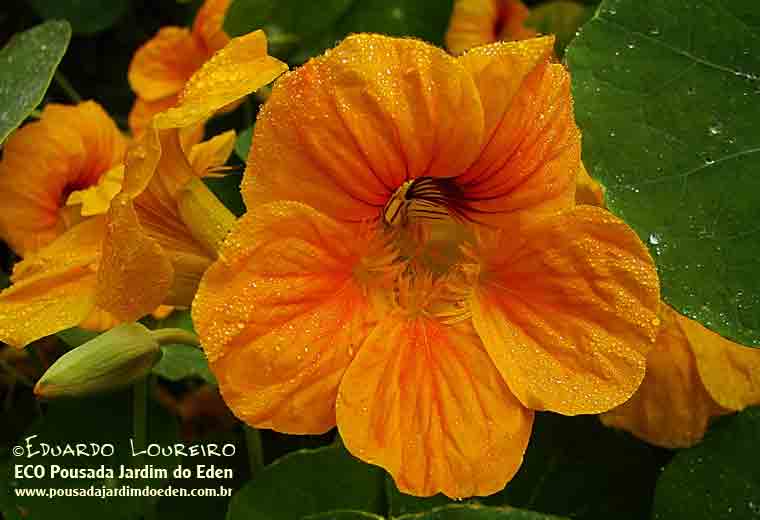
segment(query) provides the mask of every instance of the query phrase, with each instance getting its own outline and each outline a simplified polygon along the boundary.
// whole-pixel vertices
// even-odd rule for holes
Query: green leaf
[[[365,464],[354,458],[339,444],[313,450],[302,450],[284,456],[262,470],[255,479],[246,484],[231,500],[227,520],[245,520],[253,518],[272,520],[292,520],[319,513],[345,509],[377,513],[384,513],[383,479],[385,474],[380,468]]]
[[[162,355],[161,360],[152,368],[152,373],[162,377],[171,381],[180,381],[187,378],[199,378],[210,384],[217,385],[216,379],[209,369],[205,356],[201,350],[193,346],[178,344],[172,344],[161,347]]]
[[[360,511],[342,510],[337,510],[335,511],[325,512],[306,516],[301,520],[385,520],[385,517],[370,513]]]
[[[723,520],[760,518],[760,467],[757,456],[757,448],[760,437],[760,408],[755,407],[744,411],[737,415],[721,419],[707,434],[703,442],[695,447],[679,452],[665,469],[657,485],[654,504],[654,519],[659,520],[682,518],[692,520]]]
[[[577,29],[593,15],[595,8],[586,6],[573,1],[558,0],[541,4],[530,10],[530,14],[525,22],[526,26],[531,27],[541,34],[552,34],[556,35],[555,46],[555,52],[560,59],[564,54],[565,49],[569,43],[575,36]]]
[[[486,507],[470,504],[472,505],[451,505],[438,508],[426,513],[400,516],[397,520],[562,520],[561,517],[554,516],[536,512],[511,508],[512,507]]]
[[[760,346],[760,202],[760,135],[757,124],[760,119],[760,16],[755,0],[668,0],[606,0],[568,49],[567,60],[572,73],[577,121],[583,133],[583,155],[590,173],[606,186],[608,207],[631,225],[648,245],[658,265],[664,299],[681,312],[721,334],[743,344]]]
[[[98,336],[100,332],[82,329],[78,327],[74,327],[57,333],[56,336],[70,347],[73,348],[77,347],[93,339]]]
[[[126,12],[130,4],[130,0],[27,0],[42,18],[49,19],[67,19],[75,33],[90,34],[104,30],[115,24]]]
[[[238,157],[244,162],[247,160],[248,153],[251,145],[253,133],[253,127],[250,127],[243,130],[238,134],[235,145],[235,151]]]
[[[16,35],[0,51],[0,146],[14,129],[18,127],[41,102],[56,70],[68,46],[71,35],[71,29],[68,23],[63,21],[50,21]]]
[[[245,207],[240,190],[240,185],[242,181],[242,175],[239,173],[230,173],[222,177],[216,178],[207,178],[203,180],[209,188],[220,201],[238,218],[245,213]]]
[[[132,429],[131,394],[126,392],[92,399],[66,400],[51,402],[46,415],[17,444],[24,447],[23,454],[14,453],[10,466],[13,472],[15,466],[29,467],[38,465],[45,469],[42,478],[25,478],[14,481],[18,489],[30,488],[87,489],[91,487],[116,489],[122,486],[160,488],[162,479],[119,479],[120,466],[134,467],[137,460],[133,455],[130,439]],[[26,496],[16,498],[16,504],[26,510],[30,518],[55,518],[63,520],[89,518],[138,519],[147,504],[143,497],[111,497],[106,499],[84,496],[64,496],[52,498]],[[149,426],[148,442],[166,446],[177,442],[176,422],[160,408],[151,405],[148,422]],[[56,467],[98,470],[102,466],[113,471],[113,479],[108,475],[80,478],[65,478],[59,474],[52,476],[52,470]],[[165,469],[171,474],[177,463],[176,457],[152,456],[145,459],[145,467],[151,466],[156,469]],[[43,443],[61,450],[68,444],[75,448],[77,444],[85,444],[90,456],[82,456],[45,453]],[[101,447],[108,444],[113,446],[113,454],[96,454],[93,444]],[[28,441],[32,445],[33,457],[26,448]]]
[[[326,2],[303,2],[299,0],[235,0],[226,18],[225,28],[230,34],[239,35],[258,28],[264,28],[268,35],[272,53],[293,63],[301,63],[331,47],[351,33],[373,32],[397,36],[410,36],[420,38],[441,46],[452,9],[453,0],[333,0]]]

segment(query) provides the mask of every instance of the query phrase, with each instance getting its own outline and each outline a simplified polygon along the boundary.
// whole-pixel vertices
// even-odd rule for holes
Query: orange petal
[[[95,331],[99,332],[108,330],[122,323],[121,321],[116,319],[109,313],[96,307],[83,321],[78,324],[79,327],[86,330]]]
[[[525,236],[504,233],[490,251],[483,252],[480,282],[471,300],[474,323],[490,354],[510,388],[526,407],[538,410],[549,410],[568,415],[604,412],[631,397],[644,376],[646,354],[652,347],[658,328],[659,285],[655,268],[646,248],[630,228],[606,211],[590,206],[579,206],[575,210],[541,221],[525,231]]]
[[[707,429],[709,419],[720,413],[720,409],[707,392],[700,379],[691,345],[679,322],[680,315],[664,304],[661,309],[662,323],[654,349],[648,354],[646,375],[641,385],[632,398],[620,406],[602,415],[601,420],[606,425],[626,430],[649,443],[668,448],[682,448],[692,446],[701,440]]]
[[[188,155],[188,159],[196,175],[201,176],[213,175],[215,170],[226,163],[230,156],[235,146],[236,136],[235,131],[231,130],[218,135],[202,143],[198,143],[192,147]]]
[[[578,173],[575,198],[577,204],[587,204],[602,207],[606,206],[604,199],[604,187],[590,176],[582,163]]]
[[[419,496],[428,496],[441,492],[452,498],[491,494],[502,489],[519,468],[532,429],[533,413],[522,406],[508,388],[468,322],[453,326],[445,325],[424,316],[411,317],[398,311],[382,321],[369,336],[342,379],[337,406],[338,426],[346,447],[357,457],[386,469],[392,475],[400,491]]]
[[[108,224],[103,244],[103,255],[97,277],[97,305],[114,316],[117,320],[134,321],[149,313],[164,302],[171,286],[174,274],[171,262],[157,242],[146,234],[139,221],[131,200],[127,194],[121,194],[114,199],[108,214]]]
[[[70,194],[66,203],[67,206],[77,206],[82,205],[79,209],[79,214],[84,217],[105,214],[109,209],[111,200],[121,191],[124,175],[124,164],[120,164],[112,168],[101,176],[98,182],[94,185],[82,190],[75,191]]]
[[[699,323],[677,313],[677,319],[687,338],[696,357],[697,367],[702,381],[711,397],[721,406],[730,410],[740,411],[749,406],[760,404],[760,350],[732,342],[707,329]]]
[[[188,29],[176,27],[163,27],[156,35],[137,50],[129,66],[128,79],[131,87],[138,97],[150,102],[175,95],[180,92],[194,72],[209,58],[207,52],[203,45],[194,37]]]
[[[529,9],[519,0],[456,0],[445,38],[446,46],[452,53],[459,54],[471,48],[495,42],[499,40],[515,40],[529,38],[537,34],[523,25],[529,14]]]
[[[38,339],[77,325],[85,319],[95,307],[96,272],[104,229],[104,217],[94,217],[72,228],[50,244],[16,265],[12,278],[13,285],[0,293],[0,340],[16,347],[22,347]]]
[[[153,117],[157,114],[163,112],[176,105],[178,101],[178,94],[176,94],[153,101],[147,101],[141,98],[137,98],[134,103],[128,117],[128,122],[130,130],[135,138],[139,138],[151,123]]]
[[[210,267],[204,276],[192,307],[193,320],[225,401],[239,418],[251,425],[291,433],[322,433],[335,425],[334,407],[338,384],[345,369],[366,335],[370,316],[369,303],[363,286],[353,275],[367,247],[367,240],[351,228],[342,225],[306,206],[292,202],[278,202],[259,207],[242,217],[222,248],[219,260]]]
[[[230,0],[206,0],[198,11],[193,26],[192,33],[203,42],[208,52],[209,56],[225,46],[229,41],[229,37],[223,30],[223,24],[225,15],[230,4]]]
[[[472,79],[456,61],[439,49],[418,40],[364,34],[347,37],[338,47],[280,79],[259,115],[242,187],[244,199],[248,207],[279,199],[303,201],[336,218],[353,221],[377,217],[392,194],[406,180],[423,176],[452,177],[462,172],[477,156],[482,137],[483,111]]]
[[[218,52],[191,77],[180,94],[180,105],[170,109],[155,118],[156,128],[182,128],[202,122],[212,116],[215,112],[253,92],[272,81],[287,70],[287,65],[268,55],[266,37],[263,31],[257,31],[232,39],[228,45]]]
[[[30,253],[51,242],[68,227],[60,212],[70,193],[96,184],[101,175],[123,160],[127,141],[104,110],[96,102],[88,101],[75,106],[47,104],[40,120],[26,125],[12,135],[5,144],[0,169],[0,205],[4,209],[0,214],[0,235],[20,256]]]
[[[474,220],[506,227],[505,218],[522,219],[569,209],[573,205],[576,176],[580,166],[580,133],[574,122],[569,75],[562,65],[549,63],[554,39],[550,37],[517,42],[496,44],[476,49],[463,56],[460,61],[471,73],[476,81],[487,118],[485,144],[479,158],[457,181],[470,208]]]

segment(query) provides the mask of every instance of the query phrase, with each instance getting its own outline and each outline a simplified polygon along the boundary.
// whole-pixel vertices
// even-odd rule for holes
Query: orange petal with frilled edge
[[[242,187],[244,199],[249,208],[267,201],[282,199],[303,201],[336,218],[354,221],[377,217],[392,194],[405,180],[423,176],[452,177],[462,172],[476,157],[481,144],[484,116],[473,81],[461,65],[441,50],[418,40],[392,38],[380,35],[362,34],[348,37],[335,48],[280,79],[259,115]]]
[[[227,162],[234,148],[236,140],[236,134],[234,130],[231,130],[218,135],[204,142],[192,146],[188,155],[188,159],[195,174],[199,176],[205,176],[214,175],[217,170]]]
[[[707,329],[699,323],[677,313],[677,319],[687,338],[695,355],[698,370],[702,381],[711,397],[722,407],[737,411],[753,405],[760,404],[760,350],[732,342]]]
[[[230,4],[230,0],[206,0],[197,13],[193,26],[193,34],[203,42],[209,55],[224,47],[230,40],[229,36],[223,31],[223,24],[225,15]]]
[[[170,261],[159,244],[144,231],[128,195],[122,194],[113,199],[108,215],[108,225],[103,243],[102,260],[97,273],[97,306],[112,314],[117,320],[134,321],[149,313],[163,303],[172,284],[174,272]]]
[[[604,187],[589,175],[582,162],[577,179],[575,199],[577,204],[587,204],[601,207],[605,207]]]
[[[620,404],[631,396],[644,377],[646,353],[652,348],[658,327],[659,286],[654,264],[646,248],[627,225],[606,211],[590,206],[580,206],[572,211],[538,222],[519,235],[505,233],[493,243],[482,246],[480,279],[471,299],[473,321],[491,356],[511,389],[524,405],[532,409],[553,411],[567,415],[600,413]]]
[[[506,227],[505,218],[521,220],[568,209],[573,205],[576,176],[580,167],[580,133],[574,122],[569,75],[562,65],[549,63],[553,37],[518,42],[497,44],[473,50],[459,60],[473,73],[487,117],[487,131],[483,149],[477,160],[457,181],[462,190],[470,215],[474,220]]]
[[[287,433],[322,433],[335,425],[334,406],[339,380],[367,333],[371,316],[366,287],[355,277],[373,238],[335,221],[304,205],[293,202],[275,202],[255,208],[241,218],[221,249],[219,259],[205,273],[192,307],[193,321],[225,401],[240,419],[253,426],[270,428]]]
[[[648,354],[646,374],[642,384],[631,399],[601,416],[602,422],[606,425],[626,430],[649,443],[668,448],[680,448],[692,446],[701,440],[707,429],[709,419],[721,413],[721,409],[708,394],[700,378],[689,340],[679,323],[679,315],[668,306],[662,305],[660,314],[662,322],[654,349]]]
[[[157,116],[154,121],[157,128],[182,128],[202,122],[219,110],[253,92],[272,81],[287,70],[287,64],[267,55],[267,43],[265,33],[259,30],[231,40],[228,45],[218,52],[192,76],[181,93],[179,105]]]
[[[337,404],[338,427],[345,444],[351,453],[365,461],[385,468],[392,475],[400,491],[418,496],[428,496],[441,492],[453,498],[492,494],[502,489],[520,467],[532,427],[533,413],[521,404],[510,391],[468,321],[448,326],[422,315],[413,317],[398,311],[383,320],[371,333],[343,377]]]
[[[148,101],[155,101],[167,97],[175,95],[181,91],[187,81],[201,66],[208,58],[208,54],[203,44],[196,39],[188,29],[176,27],[164,27],[151,39],[136,51],[129,66],[128,75],[128,80],[132,89],[138,97]]]
[[[101,175],[123,160],[126,141],[106,112],[96,102],[89,101],[73,106],[47,104],[40,120],[26,125],[12,134],[5,144],[0,170],[0,235],[19,255],[26,255],[51,242],[68,227],[61,211],[70,192],[96,184]]]
[[[96,272],[104,229],[104,217],[95,217],[73,227],[49,245],[30,255],[14,267],[11,286],[0,293],[0,340],[16,347],[22,347],[40,338],[77,325],[86,318],[95,307]]]
[[[516,40],[528,38],[536,35],[535,30],[525,27],[524,23],[529,15],[529,9],[519,0],[457,0],[454,5],[448,29],[445,38],[446,47],[454,54],[459,54],[471,48],[492,43],[501,40]]]

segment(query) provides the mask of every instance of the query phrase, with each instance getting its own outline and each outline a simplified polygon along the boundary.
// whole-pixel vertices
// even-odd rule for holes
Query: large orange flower
[[[96,185],[106,173],[123,163],[127,141],[108,114],[95,102],[87,101],[74,106],[47,104],[39,120],[28,124],[12,134],[4,146],[0,171],[0,236],[18,255],[25,256],[48,244],[81,219],[79,207],[67,207],[67,202],[75,203],[80,192]]]
[[[459,54],[474,47],[499,41],[520,40],[535,37],[536,31],[524,25],[529,15],[529,9],[519,0],[456,0],[453,9],[448,30],[445,37],[446,46],[453,54]]]
[[[128,79],[137,99],[129,116],[129,125],[134,135],[139,135],[148,125],[153,115],[176,105],[180,93],[188,80],[215,53],[228,43],[229,38],[222,28],[225,15],[231,0],[206,0],[199,10],[191,29],[171,26],[162,28],[155,36],[136,51],[129,68]]]
[[[258,119],[242,190],[248,211],[225,241],[218,259],[205,274],[193,305],[193,319],[226,403],[246,423],[292,433],[320,433],[337,425],[348,449],[361,459],[387,468],[402,491],[418,495],[445,494],[452,497],[490,494],[502,488],[518,469],[529,438],[535,409],[571,414],[603,412],[627,400],[644,377],[645,359],[657,331],[658,280],[646,248],[627,226],[601,209],[574,205],[575,182],[580,165],[579,133],[573,121],[568,75],[561,65],[550,63],[552,38],[480,47],[458,59],[420,41],[359,34],[279,80]]]

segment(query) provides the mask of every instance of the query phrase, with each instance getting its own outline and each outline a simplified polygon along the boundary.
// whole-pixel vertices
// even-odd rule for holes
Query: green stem
[[[63,74],[58,69],[55,73],[54,77],[56,81],[61,88],[66,94],[72,102],[76,103],[80,103],[82,100],[82,98],[73,86]]]
[[[37,119],[40,119],[42,116],[42,111],[38,109],[34,109],[29,113],[29,117]]]
[[[184,344],[197,347],[200,347],[200,343],[197,335],[184,329],[174,328],[165,328],[153,330],[150,333],[153,337],[160,345],[177,344]]]
[[[245,437],[249,463],[250,475],[252,477],[256,475],[263,467],[263,452],[260,432],[256,429],[248,426],[244,426]]]
[[[142,451],[146,449],[147,443],[147,412],[148,390],[148,376],[136,382],[133,386],[133,439],[136,451]],[[144,458],[142,454],[137,457],[139,466],[142,462]]]

